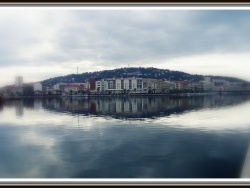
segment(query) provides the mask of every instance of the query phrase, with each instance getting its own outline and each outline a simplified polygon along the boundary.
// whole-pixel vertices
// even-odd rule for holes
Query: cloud
[[[109,69],[127,66],[127,64],[138,66],[154,66],[155,62],[162,62],[161,67],[167,67],[167,63],[177,58],[184,58],[218,54],[222,55],[229,54],[239,54],[248,53],[250,49],[250,40],[248,34],[250,27],[248,23],[250,16],[250,10],[133,10],[68,10],[34,10],[30,9],[26,10],[2,10],[0,14],[0,53],[1,57],[0,64],[1,68],[13,66],[17,66],[21,67],[28,66],[38,67],[43,66],[56,66],[58,67],[66,65],[76,64],[85,68],[88,72],[103,69]],[[57,72],[63,75],[69,71]],[[47,78],[42,73],[40,77]],[[230,74],[225,69],[225,74]],[[86,66],[84,62],[88,62]]]
[[[56,44],[61,53],[65,54],[75,60],[87,59],[93,61],[98,64],[104,61],[108,61],[114,64],[132,62],[130,63],[142,62],[149,59],[154,60],[167,59],[175,57],[180,57],[208,53],[229,53],[246,52],[250,49],[248,36],[248,26],[247,21],[250,16],[248,12],[232,11],[141,11],[77,11],[72,14],[72,22],[66,27],[62,28],[58,36]],[[239,19],[235,18],[230,21],[233,14]],[[214,17],[218,14],[219,18]],[[101,55],[101,61],[98,59]]]

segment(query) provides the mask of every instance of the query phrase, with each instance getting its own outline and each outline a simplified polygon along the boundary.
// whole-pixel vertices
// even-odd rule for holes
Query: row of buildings
[[[134,93],[167,93],[190,92],[207,92],[218,91],[216,92],[223,91],[250,91],[250,84],[239,82],[230,82],[226,80],[222,79],[211,79],[211,77],[204,77],[204,80],[198,82],[186,81],[174,81],[158,79],[148,78],[104,78],[106,79],[100,78],[91,78],[85,87],[88,88],[91,93],[108,94]]]
[[[17,76],[15,79],[15,83],[12,85],[8,85],[1,88],[0,89],[0,94],[4,95],[5,96],[11,96],[28,95],[41,94],[43,90],[43,88],[42,84],[38,82],[30,83],[23,83],[23,77],[21,76]]]
[[[6,86],[0,89],[0,93],[7,95],[40,95],[44,94],[47,95],[54,94],[63,95],[88,94],[111,94],[134,93],[167,93],[190,92],[200,92],[223,91],[250,91],[250,85],[245,83],[239,82],[230,82],[223,79],[211,79],[211,77],[204,77],[204,80],[198,82],[184,81],[175,81],[163,80],[148,78],[91,78],[88,82],[82,83],[58,83],[54,85],[44,86],[40,82],[33,83],[29,83],[23,84],[23,77],[16,77],[15,84],[13,85]]]

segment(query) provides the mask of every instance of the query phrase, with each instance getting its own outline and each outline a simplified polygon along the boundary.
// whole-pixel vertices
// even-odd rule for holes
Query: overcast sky
[[[193,74],[233,76],[250,81],[249,67],[250,59],[250,10],[181,10],[173,9],[169,10],[135,9],[118,10],[114,9],[97,9],[86,10],[80,8],[76,9],[34,8],[8,8],[0,7],[0,86],[8,84],[14,84],[14,77],[21,74],[24,78],[24,82],[38,81],[61,75],[76,73],[79,67],[79,73],[126,67],[140,67],[152,67],[182,71]]]

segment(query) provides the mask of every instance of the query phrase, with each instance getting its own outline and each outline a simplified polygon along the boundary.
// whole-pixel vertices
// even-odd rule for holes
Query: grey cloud
[[[136,12],[136,14],[132,11],[123,11],[119,12],[115,11],[81,12],[78,11],[75,15],[75,20],[71,27],[63,28],[63,32],[58,37],[58,47],[62,52],[72,54],[72,58],[87,59],[96,60],[97,54],[101,54],[102,59],[113,62],[136,61],[153,58],[158,59],[194,54],[220,52],[229,52],[246,51],[250,48],[247,35],[248,29],[247,19],[250,18],[249,11],[244,12],[224,11],[184,11],[184,16],[182,11],[153,11],[143,12],[144,17],[139,17],[140,11]],[[191,16],[186,19],[184,18],[189,12]],[[234,16],[238,17],[238,19],[229,20]],[[152,18],[147,22],[147,18]],[[171,12],[174,15],[171,17]]]
[[[56,35],[49,41],[54,45],[56,51],[52,53],[37,56],[33,61],[45,63],[52,62],[59,62],[90,60],[101,66],[105,62],[116,64],[131,62],[133,63],[154,60],[160,60],[183,56],[212,53],[227,53],[248,52],[250,48],[250,43],[248,35],[250,27],[248,23],[250,16],[250,11],[216,10],[158,10],[160,11],[152,10],[87,10],[67,11],[57,12],[56,17],[63,17],[67,12],[68,20],[62,22],[60,27],[55,27]],[[2,65],[8,62],[13,62],[18,61],[19,56],[14,52],[25,45],[41,42],[48,39],[39,37],[38,30],[28,31],[24,24],[20,24],[15,26],[2,27],[1,31],[5,33],[8,37],[0,37],[4,42],[5,46],[0,46],[0,54],[5,54],[5,60],[1,62]],[[12,40],[11,37],[16,30],[22,31],[21,34]],[[50,16],[54,23],[56,20],[53,15],[46,12],[43,17]],[[20,57],[19,61],[29,63],[24,57]],[[48,25],[44,25],[44,30],[48,27],[54,27],[47,22]],[[7,22],[0,24],[6,26]],[[13,56],[17,58],[13,61]]]
[[[27,23],[25,23],[25,20],[19,20],[17,17],[15,20],[11,19],[7,19],[4,21],[0,22],[0,55],[1,57],[0,62],[0,66],[5,66],[20,65],[18,64],[24,65],[30,63],[26,58],[22,57],[22,53],[21,51],[27,47],[35,43],[40,43],[38,35],[40,34],[35,32],[37,31],[33,31],[31,26]]]

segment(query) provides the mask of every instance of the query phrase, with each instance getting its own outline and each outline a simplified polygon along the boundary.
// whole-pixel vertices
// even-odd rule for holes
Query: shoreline
[[[184,97],[203,96],[222,95],[227,95],[232,94],[230,95],[245,94],[250,94],[250,91],[237,91],[233,92],[227,91],[223,91],[225,92],[215,92],[195,93],[150,93],[152,94],[144,93],[139,93],[119,94],[90,94],[86,97],[87,96],[73,96],[67,95],[69,96],[57,95],[40,95],[20,96],[4,96],[3,99],[6,100],[16,100],[28,98],[68,98],[77,99],[75,98],[81,99],[85,98],[86,99],[90,98],[107,97],[165,97],[169,96]]]

